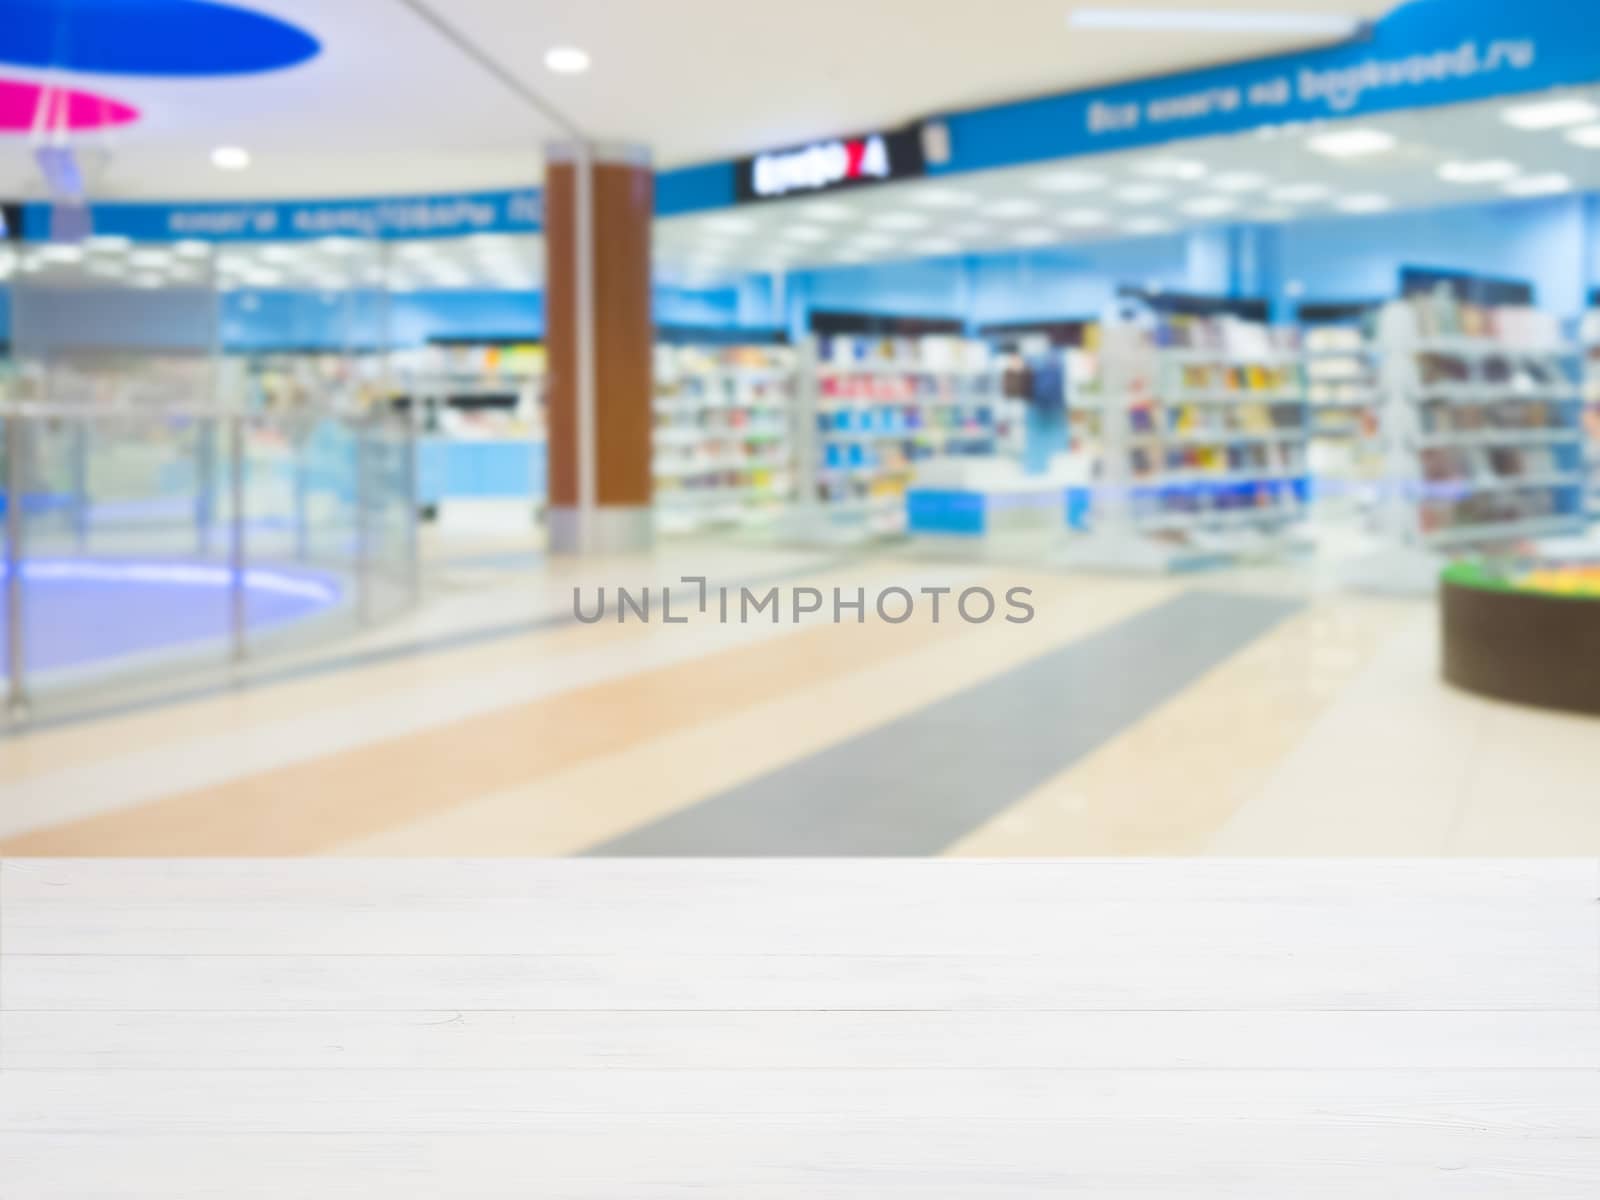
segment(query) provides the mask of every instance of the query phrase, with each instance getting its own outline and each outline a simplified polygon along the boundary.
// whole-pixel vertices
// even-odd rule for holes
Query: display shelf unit
[[[890,339],[840,336],[812,340],[804,346],[803,387],[808,428],[803,474],[813,482],[808,499],[813,525],[839,536],[899,534],[906,529],[905,493],[918,463],[938,457],[995,456],[1004,448],[1006,410],[998,367],[987,344],[944,336]]]
[[[1379,373],[1379,351],[1360,324],[1340,323],[1307,327],[1303,335],[1303,362],[1309,430],[1308,463],[1313,481],[1313,504],[1320,514],[1338,517],[1368,512],[1376,508],[1383,467],[1378,421],[1382,395]]]
[[[794,497],[795,483],[796,355],[790,347],[775,345],[701,347],[664,344],[656,348],[652,469],[658,529],[668,533],[684,533],[712,527],[765,526]]]
[[[1584,403],[1583,420],[1586,437],[1586,511],[1591,520],[1600,520],[1600,309],[1590,309],[1583,316],[1580,328],[1580,339],[1584,352],[1583,399]]]
[[[1580,347],[1560,339],[1555,320],[1527,308],[1477,309],[1440,293],[1390,303],[1379,319],[1384,399],[1382,434],[1386,481],[1384,526],[1390,542],[1410,551],[1434,552],[1491,549],[1535,539],[1582,533],[1585,527],[1585,458]]]
[[[1082,414],[1074,424],[1077,447],[1097,439],[1096,492],[1091,525],[1104,559],[1130,565],[1173,566],[1187,557],[1242,554],[1283,547],[1306,516],[1309,493],[1307,404],[1301,359],[1292,338],[1252,323],[1227,318],[1171,321],[1151,332],[1130,326],[1108,329],[1095,372],[1086,360],[1068,361],[1069,410]]]

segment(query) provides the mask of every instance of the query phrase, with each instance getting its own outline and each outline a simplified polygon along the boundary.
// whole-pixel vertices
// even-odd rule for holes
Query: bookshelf
[[[766,525],[795,494],[796,355],[789,347],[774,345],[734,345],[710,347],[664,345],[656,347],[652,467],[658,528],[667,533],[685,533],[715,527]]]
[[[1442,291],[1390,303],[1379,317],[1384,399],[1382,434],[1387,476],[1385,526],[1390,540],[1404,547],[1446,553],[1494,549],[1529,540],[1581,533],[1585,527],[1585,467],[1579,347],[1562,339],[1556,319],[1524,306],[1482,307],[1467,304]]]
[[[999,454],[1014,417],[1003,398],[998,369],[986,344],[954,337],[883,338],[866,336],[832,336],[808,341],[802,373],[808,435],[802,472],[813,484],[807,499],[822,530],[837,534],[888,535],[906,530],[905,493],[918,463],[938,457],[984,457]]]

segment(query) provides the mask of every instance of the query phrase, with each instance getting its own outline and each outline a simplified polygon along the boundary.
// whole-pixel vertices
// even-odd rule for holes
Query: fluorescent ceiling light
[[[1575,145],[1589,149],[1600,149],[1600,124],[1593,124],[1569,130],[1565,135],[1566,140]]]
[[[1222,215],[1234,211],[1238,205],[1235,201],[1223,196],[1199,196],[1180,205],[1181,211],[1188,215],[1200,217],[1210,217]]]
[[[1258,173],[1246,171],[1231,171],[1212,176],[1208,181],[1209,185],[1217,190],[1227,192],[1247,192],[1261,189],[1267,186],[1270,181],[1267,177]]]
[[[246,149],[236,146],[219,146],[211,152],[211,161],[214,167],[221,170],[244,170],[250,165],[251,157]]]
[[[47,261],[61,263],[75,263],[81,261],[83,257],[83,250],[75,244],[50,244],[43,247],[39,252],[41,257]]]
[[[830,222],[849,220],[856,215],[856,210],[846,205],[826,202],[820,202],[804,206],[799,211],[801,216],[809,219]]]
[[[547,51],[543,57],[546,68],[558,74],[580,74],[588,70],[591,64],[590,55],[580,48],[568,46],[557,46]]]
[[[940,209],[951,209],[971,207],[979,202],[980,197],[973,193],[945,188],[921,188],[908,191],[907,198],[913,203],[924,207]]]
[[[930,223],[928,218],[919,214],[907,212],[891,211],[875,215],[869,223],[877,228],[893,230],[910,230],[924,228]]]
[[[1205,164],[1197,161],[1178,158],[1163,158],[1152,159],[1135,165],[1132,169],[1137,173],[1152,178],[1192,181],[1203,177],[1208,173]]]
[[[831,235],[826,231],[815,226],[795,225],[784,229],[780,235],[785,239],[791,241],[805,243],[816,243],[828,240]]]
[[[211,253],[211,244],[205,241],[194,239],[186,239],[178,242],[174,245],[174,249],[178,255],[187,258],[195,259],[208,257]]]
[[[867,251],[887,249],[895,244],[894,238],[878,233],[864,232],[850,239],[849,246],[853,248]]]
[[[1566,192],[1572,189],[1572,182],[1568,176],[1558,173],[1543,174],[1514,179],[1503,184],[1502,189],[1506,194],[1521,197],[1552,195]]]
[[[731,214],[720,214],[703,218],[699,224],[703,231],[724,235],[741,235],[750,233],[755,229],[756,223],[752,218]]]
[[[1172,232],[1174,226],[1168,221],[1155,217],[1137,217],[1127,221],[1121,226],[1122,230],[1130,234],[1143,235],[1162,234]]]
[[[1106,185],[1106,178],[1102,175],[1091,172],[1072,170],[1060,170],[1047,173],[1035,179],[1033,185],[1037,189],[1053,193],[1072,193],[1099,189]]]
[[[1377,193],[1360,193],[1341,197],[1334,201],[1335,208],[1343,212],[1353,214],[1362,214],[1382,212],[1392,207],[1392,202],[1387,196]]]
[[[296,252],[293,248],[281,245],[269,245],[259,250],[259,255],[264,261],[278,263],[286,263],[295,260],[297,256]]]
[[[1153,203],[1167,198],[1171,192],[1167,187],[1157,184],[1134,183],[1118,188],[1114,193],[1116,198],[1126,203],[1137,204]]]
[[[1446,182],[1461,184],[1475,184],[1503,182],[1514,178],[1520,174],[1521,168],[1511,161],[1502,159],[1490,159],[1475,161],[1452,161],[1441,164],[1437,172],[1439,178]]]
[[[1035,246],[1052,244],[1060,241],[1061,236],[1058,231],[1046,228],[1031,227],[1018,230],[1013,232],[1010,239],[1014,244],[1024,246]]]
[[[1279,203],[1304,203],[1325,199],[1330,193],[1330,188],[1321,184],[1308,182],[1281,186],[1268,192],[1268,200]]]
[[[1357,157],[1385,152],[1394,148],[1398,140],[1391,134],[1378,129],[1358,128],[1335,130],[1315,135],[1307,139],[1308,149],[1328,157],[1345,158]]]
[[[85,244],[92,251],[116,251],[128,249],[132,244],[131,238],[120,235],[96,235],[88,238]]]
[[[1586,100],[1572,97],[1567,97],[1513,106],[1503,109],[1501,115],[1504,122],[1518,129],[1536,131],[1589,123],[1600,119],[1600,107]]]
[[[1008,198],[996,202],[986,207],[984,211],[986,215],[999,219],[1013,219],[1031,216],[1040,211],[1040,205],[1033,201],[1021,198]]]
[[[1092,209],[1076,209],[1062,212],[1058,216],[1059,222],[1064,226],[1071,228],[1085,228],[1101,226],[1107,223],[1108,218],[1105,212]]]
[[[952,239],[935,237],[927,239],[914,243],[912,248],[924,254],[941,255],[958,253],[961,249],[960,243]]]
[[[1360,27],[1361,21],[1346,15],[1333,13],[1205,9],[1119,8],[1079,8],[1069,14],[1069,25],[1079,29],[1163,33],[1273,34],[1317,37],[1342,38],[1352,36]]]
[[[970,221],[956,223],[946,227],[946,232],[950,235],[961,238],[969,239],[987,236],[991,231],[991,227],[982,222]]]

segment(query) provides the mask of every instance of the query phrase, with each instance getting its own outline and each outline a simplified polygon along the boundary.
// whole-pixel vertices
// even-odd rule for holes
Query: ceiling
[[[1600,87],[1180,142],[1171,146],[838,192],[809,200],[788,200],[656,221],[657,277],[686,287],[706,286],[744,273],[1043,248],[1165,233],[1225,222],[1271,222],[1432,207],[1600,188]],[[1522,129],[1508,123],[1504,114],[1554,99],[1587,101],[1593,115],[1558,128]],[[1369,142],[1386,148],[1343,158],[1317,151],[1330,136],[1348,143]]]
[[[810,0],[802,4],[722,0],[428,0],[430,6],[590,136],[645,143],[662,167],[718,159],[828,135],[893,125],[924,115],[1301,48],[1305,35],[1134,33],[1068,28],[1072,0],[1006,0],[999,6],[915,0]],[[133,125],[79,138],[94,195],[159,199],[357,195],[526,185],[541,176],[540,145],[561,134],[398,0],[248,0],[248,4],[310,30],[322,43],[321,54],[284,70],[219,78],[159,78],[74,72],[64,82],[108,95],[141,110]],[[0,135],[0,194],[37,195],[40,189],[27,134]],[[1393,7],[1392,0],[1228,0],[1227,9],[1332,11],[1370,19]],[[543,54],[557,44],[582,47],[594,65],[583,75],[555,75],[543,66]],[[208,160],[217,145],[242,145],[253,157],[246,171],[220,172]],[[6,78],[40,80],[42,71],[5,66]],[[1202,0],[1160,0],[1160,7],[1216,7]]]

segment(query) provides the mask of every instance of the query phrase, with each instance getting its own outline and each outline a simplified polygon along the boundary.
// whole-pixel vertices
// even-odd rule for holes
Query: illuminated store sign
[[[765,153],[738,163],[736,186],[740,201],[777,199],[924,175],[926,168],[919,130],[904,130],[819,142],[804,146]]]

